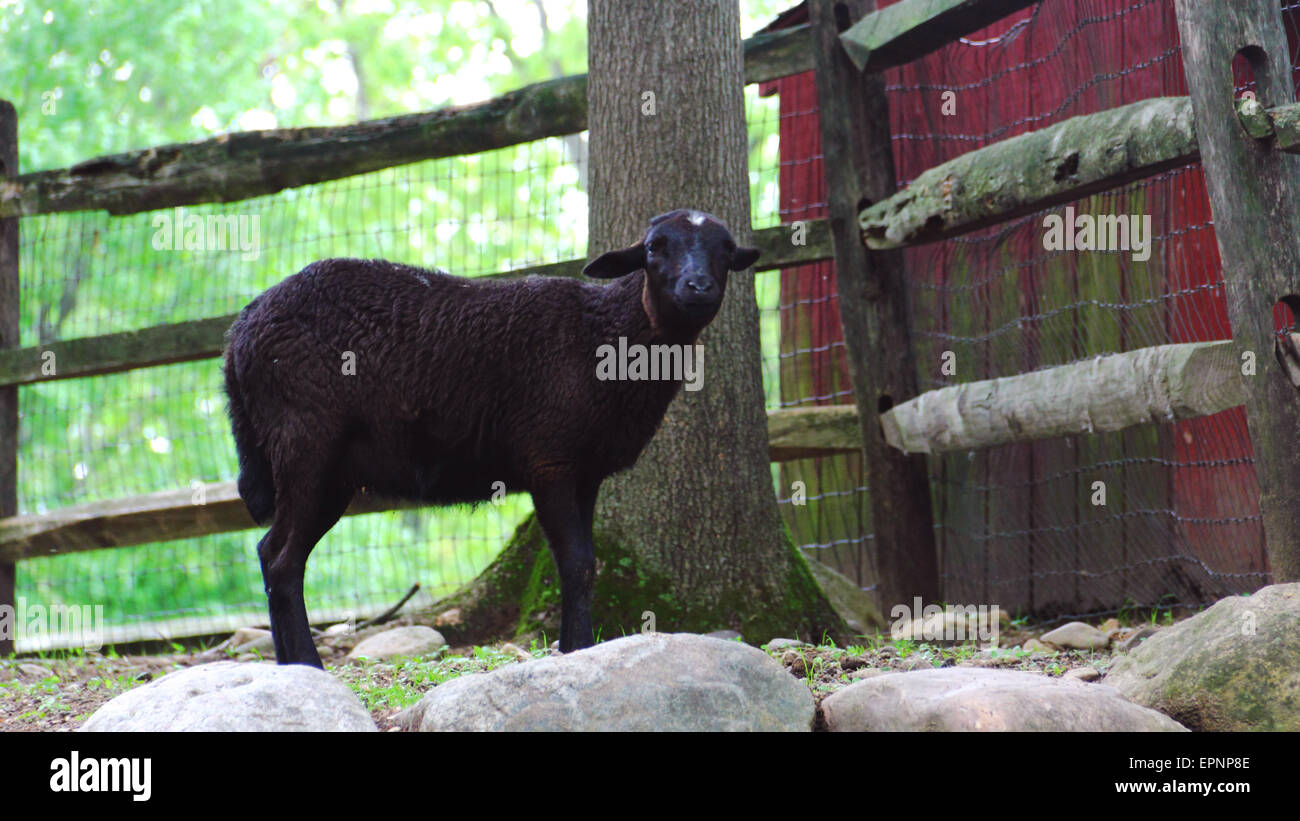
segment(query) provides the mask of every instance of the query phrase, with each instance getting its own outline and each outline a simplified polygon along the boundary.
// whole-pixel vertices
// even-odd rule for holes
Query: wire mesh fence
[[[586,202],[579,181],[584,170],[557,138],[487,153],[414,164],[226,205],[203,205],[118,217],[86,212],[24,218],[19,246],[25,346],[235,313],[258,293],[313,260],[334,256],[380,257],[474,275],[579,257],[585,252]],[[237,470],[218,359],[22,387],[19,480],[20,512],[29,513],[165,490],[180,490],[235,478]],[[30,602],[108,602],[105,619],[110,641],[207,633],[262,620],[265,603],[256,554],[261,530],[27,560],[20,565],[18,595]],[[418,580],[426,597],[440,595],[471,579],[488,563],[531,507],[526,497],[513,496],[479,509],[417,510],[349,517],[335,527],[314,554],[307,595],[317,619],[359,616],[385,608]],[[235,218],[216,223],[222,248],[214,247],[211,217]]]
[[[1207,417],[1110,433],[1072,436],[934,457],[931,462],[943,595],[948,601],[989,603],[1042,617],[1112,613],[1122,608],[1204,604],[1227,594],[1253,591],[1268,581],[1252,452],[1242,407]],[[1073,214],[1150,216],[1145,247],[1079,253],[1045,248],[1044,217],[1063,214],[1064,206],[905,252],[920,385],[923,390],[1019,373],[1159,344],[1231,338],[1221,271],[1202,171],[1194,164],[1072,203]],[[925,170],[971,150],[1078,116],[1154,97],[1186,94],[1173,0],[1048,0],[885,75],[896,166],[900,187]],[[832,263],[790,269],[783,274],[783,362],[782,403],[821,404],[852,402],[839,324]],[[869,588],[873,582],[869,500],[856,456],[785,464],[785,482],[807,479],[819,505],[787,512],[792,525],[825,559]],[[778,81],[782,102],[782,221],[821,216],[825,211],[815,89],[810,74]],[[1293,65],[1297,65],[1295,3],[1284,4]],[[1238,91],[1251,88],[1238,66]],[[1278,310],[1279,329],[1291,321]]]
[[[573,140],[551,139],[476,155],[424,162],[226,205],[203,205],[121,217],[79,212],[22,219],[20,256],[23,346],[234,313],[259,292],[312,260],[332,256],[377,256],[472,276],[581,257],[586,251],[585,166]],[[1195,605],[1267,583],[1254,463],[1241,408],[1207,418],[939,456],[930,460],[944,598],[1048,616],[1112,612],[1126,606]],[[922,389],[1029,371],[1156,344],[1230,338],[1213,228],[1200,168],[1192,165],[1072,204],[1078,213],[1150,215],[1149,256],[1119,250],[1084,254],[1045,250],[1042,212],[962,237],[906,251],[914,339]],[[960,153],[1076,116],[1159,95],[1185,94],[1172,0],[1048,0],[886,75],[899,184]],[[217,359],[22,387],[19,471],[20,511],[27,513],[234,478],[236,471]],[[109,641],[210,633],[265,620],[255,531],[26,560],[19,565],[18,595],[32,602],[104,602]],[[502,504],[351,516],[336,526],[314,551],[305,594],[315,620],[378,612],[419,580],[425,603],[466,583],[487,565],[531,507],[525,495]],[[831,262],[757,274],[767,408],[852,403]],[[747,88],[752,216],[755,229],[822,217],[826,209],[815,85],[808,73]],[[875,580],[870,506],[860,457],[852,455],[785,462],[772,468],[781,511],[803,550],[872,590]],[[225,249],[214,249],[206,226],[217,216],[230,217]],[[1298,3],[1284,6],[1294,49]]]

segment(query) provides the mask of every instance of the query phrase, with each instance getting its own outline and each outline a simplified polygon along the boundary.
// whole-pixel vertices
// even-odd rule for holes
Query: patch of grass
[[[416,659],[398,658],[390,661],[343,665],[331,670],[351,688],[368,710],[399,710],[413,705],[433,687],[467,674],[485,672],[521,661],[517,654],[494,646],[481,645],[472,647],[465,655],[451,655],[441,650],[437,656]],[[532,640],[529,653],[536,659],[551,655],[543,641]]]

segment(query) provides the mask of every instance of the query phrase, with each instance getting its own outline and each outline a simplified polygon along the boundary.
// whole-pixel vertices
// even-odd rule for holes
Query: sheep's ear
[[[584,267],[583,272],[586,276],[605,279],[617,278],[644,268],[646,264],[646,251],[643,242],[631,247],[603,254]]]
[[[729,267],[731,271],[742,271],[752,266],[758,259],[761,253],[759,249],[748,247],[739,247],[732,253]]]

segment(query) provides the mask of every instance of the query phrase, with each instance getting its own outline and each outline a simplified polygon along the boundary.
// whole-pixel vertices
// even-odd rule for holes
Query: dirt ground
[[[217,648],[156,655],[120,655],[110,650],[51,657],[22,657],[0,660],[0,731],[74,731],[101,705],[116,696],[174,670],[235,656],[231,650]],[[1117,651],[1041,650],[1030,652],[1018,648],[1026,640],[1039,637],[1049,626],[1011,626],[1003,628],[998,649],[971,642],[957,644],[893,641],[884,636],[846,647],[804,645],[767,651],[792,674],[806,683],[818,702],[835,690],[874,674],[950,666],[979,666],[1032,671],[1057,677],[1077,668],[1091,668],[1104,677]],[[351,687],[371,712],[381,730],[396,730],[393,717],[432,687],[451,678],[545,656],[556,651],[533,644],[527,649],[511,644],[450,648],[431,658],[391,662],[349,661],[345,652],[355,640],[342,639],[324,660],[327,669]],[[1112,649],[1134,629],[1114,627]],[[1097,678],[1088,671],[1080,671],[1086,680]],[[242,660],[258,660],[245,654]]]

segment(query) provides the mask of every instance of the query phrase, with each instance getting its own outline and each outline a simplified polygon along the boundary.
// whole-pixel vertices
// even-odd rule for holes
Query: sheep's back
[[[485,482],[504,481],[514,489],[534,482],[539,468],[558,470],[590,448],[595,349],[601,335],[587,315],[600,300],[600,287],[569,280],[534,277],[509,281],[475,281],[382,261],[324,260],[283,281],[254,302],[231,331],[231,351],[257,428],[291,436],[348,438],[353,465],[360,474],[383,470],[384,476],[358,475],[357,484],[426,485],[420,495],[434,498],[451,488],[470,488],[466,495],[477,498]],[[402,468],[422,463],[420,471]]]

